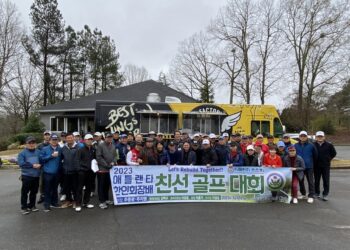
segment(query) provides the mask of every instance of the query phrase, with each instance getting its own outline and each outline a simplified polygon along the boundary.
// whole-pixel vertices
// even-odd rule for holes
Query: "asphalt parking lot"
[[[332,170],[331,196],[329,202],[317,201],[313,204],[308,204],[303,200],[297,205],[292,205],[275,203],[255,204],[231,203],[208,203],[164,204],[112,207],[106,210],[95,208],[77,213],[71,209],[56,209],[49,213],[41,211],[27,215],[21,215],[19,211],[19,198],[20,184],[18,177],[20,172],[16,170],[0,170],[0,249],[319,249],[349,249],[350,243],[350,170]],[[93,203],[97,204],[96,198]]]

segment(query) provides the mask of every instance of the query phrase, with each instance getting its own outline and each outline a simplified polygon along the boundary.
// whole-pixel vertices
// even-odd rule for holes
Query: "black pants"
[[[100,203],[103,203],[109,200],[109,191],[111,184],[110,180],[110,176],[109,172],[107,173],[97,173],[98,185],[98,194]]]
[[[95,173],[91,171],[91,192],[95,192],[96,190],[96,173]]]
[[[77,197],[78,181],[78,174],[76,173],[72,173],[74,174],[65,174],[64,177],[63,194],[67,195],[66,196],[66,200],[69,201],[76,201]]]
[[[22,179],[21,198],[21,209],[24,210],[28,208],[30,209],[34,207],[35,207],[36,200],[36,196],[38,192],[39,184],[39,177],[23,176],[22,174],[21,181]],[[29,195],[29,204],[28,201],[28,193]]]
[[[76,203],[77,201],[77,206],[81,206],[82,202],[84,203],[82,204],[88,204],[90,200],[91,186],[91,181],[93,172],[91,171],[79,171],[78,176],[78,185],[77,196]],[[85,190],[83,190],[83,189],[85,185]]]
[[[329,193],[330,174],[330,167],[319,167],[321,168],[316,168],[314,169],[315,181],[315,193],[318,195],[320,195],[320,184],[321,178],[322,176],[323,188],[323,196],[327,196]]]
[[[304,182],[305,176],[306,178],[308,183],[308,187],[309,191],[308,197],[313,198],[314,198],[315,192],[314,176],[313,169],[308,169],[304,170],[304,176],[302,180],[301,179],[299,183],[300,187],[300,190],[301,194],[305,196],[306,195],[306,191]]]

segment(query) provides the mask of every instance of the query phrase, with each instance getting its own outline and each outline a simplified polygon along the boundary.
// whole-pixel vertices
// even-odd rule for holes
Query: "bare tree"
[[[9,114],[13,114],[21,118],[26,125],[31,113],[37,108],[42,101],[43,87],[41,82],[41,78],[38,73],[36,69],[30,64],[29,60],[19,60],[16,66],[15,80],[11,84],[7,85],[6,92],[6,99],[3,103],[3,107]]]
[[[207,36],[202,32],[195,34],[181,43],[176,56],[172,61],[170,68],[170,72],[171,84],[178,90],[189,94],[193,97],[198,98],[203,102],[212,102],[214,97],[214,87],[216,84],[218,77],[218,71],[214,63],[214,56],[211,54],[212,50],[210,42]]]
[[[126,66],[125,64],[123,75],[124,81],[123,85],[126,86],[132,84],[141,82],[147,80],[151,79],[150,75],[146,68],[144,67],[139,67],[135,65],[131,64],[127,64]]]
[[[289,0],[285,5],[285,27],[284,31],[286,39],[293,53],[296,66],[296,73],[298,77],[298,112],[305,115],[301,118],[306,129],[309,125],[310,115],[310,106],[316,90],[326,85],[330,86],[339,82],[338,76],[348,67],[348,50],[350,21],[349,8],[349,1],[310,0]],[[306,89],[306,102],[304,105],[304,92]]]
[[[15,4],[9,1],[4,1],[0,0],[0,98],[5,86],[15,79],[11,77],[11,74],[14,69],[16,69],[15,65],[16,59],[20,52],[22,34],[23,30],[19,18],[19,14]]]
[[[251,60],[251,56],[253,52],[253,46],[256,42],[255,21],[256,23],[256,6],[254,2],[250,0],[230,0],[224,8],[220,10],[216,19],[214,19],[209,28],[209,32],[218,40],[224,43],[229,47],[235,49],[236,53],[240,56],[243,66],[242,70],[244,75],[243,81],[236,81],[235,88],[242,96],[247,104],[251,103],[251,99],[253,83],[251,80],[256,71],[255,67]]]

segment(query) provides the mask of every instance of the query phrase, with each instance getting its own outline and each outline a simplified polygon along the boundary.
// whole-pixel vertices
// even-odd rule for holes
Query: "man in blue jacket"
[[[299,133],[299,137],[300,141],[296,144],[294,145],[296,149],[297,155],[298,155],[303,158],[305,164],[304,177],[306,176],[308,184],[309,192],[307,202],[309,203],[313,203],[315,194],[314,175],[313,171],[314,165],[315,160],[316,162],[317,156],[317,151],[314,145],[315,144],[309,143],[308,135],[306,131],[302,131]],[[304,178],[300,181],[300,191],[303,197],[302,196],[303,199],[306,195],[306,191],[304,183]]]
[[[119,164],[117,165],[126,165],[126,156],[129,150],[130,146],[128,145],[127,136],[126,134],[122,134],[120,137],[120,141],[116,146],[116,148],[118,151],[119,158],[117,163]]]
[[[41,152],[41,160],[43,164],[43,169],[44,175],[43,173],[44,185],[44,212],[50,212],[50,207],[59,208],[58,201],[58,172],[61,165],[61,156],[62,150],[60,146],[59,148],[58,141],[58,137],[55,133],[50,136],[50,145],[43,148]]]
[[[18,162],[22,172],[21,177],[22,182],[21,195],[21,206],[22,214],[28,214],[31,212],[35,212],[39,210],[35,207],[37,192],[38,194],[39,183],[39,179],[41,171],[40,156],[40,151],[36,147],[36,142],[35,138],[30,136],[26,140],[26,147],[18,156]],[[28,201],[28,193],[29,195],[29,204]]]

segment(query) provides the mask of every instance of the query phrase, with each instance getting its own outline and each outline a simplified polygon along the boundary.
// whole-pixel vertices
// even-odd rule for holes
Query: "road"
[[[79,214],[70,209],[56,209],[49,213],[45,213],[41,211],[27,215],[21,215],[19,211],[19,197],[20,183],[18,179],[19,170],[0,170],[0,249],[142,249],[318,249],[349,249],[350,241],[350,170],[338,170],[332,171],[332,180],[330,202],[317,201],[313,204],[307,204],[304,200],[297,205],[273,203],[259,204],[227,203],[200,203],[144,205],[115,207],[104,210],[97,208],[90,210],[84,210]]]
[[[336,158],[344,160],[350,160],[350,146],[335,146],[337,152],[337,156]]]

